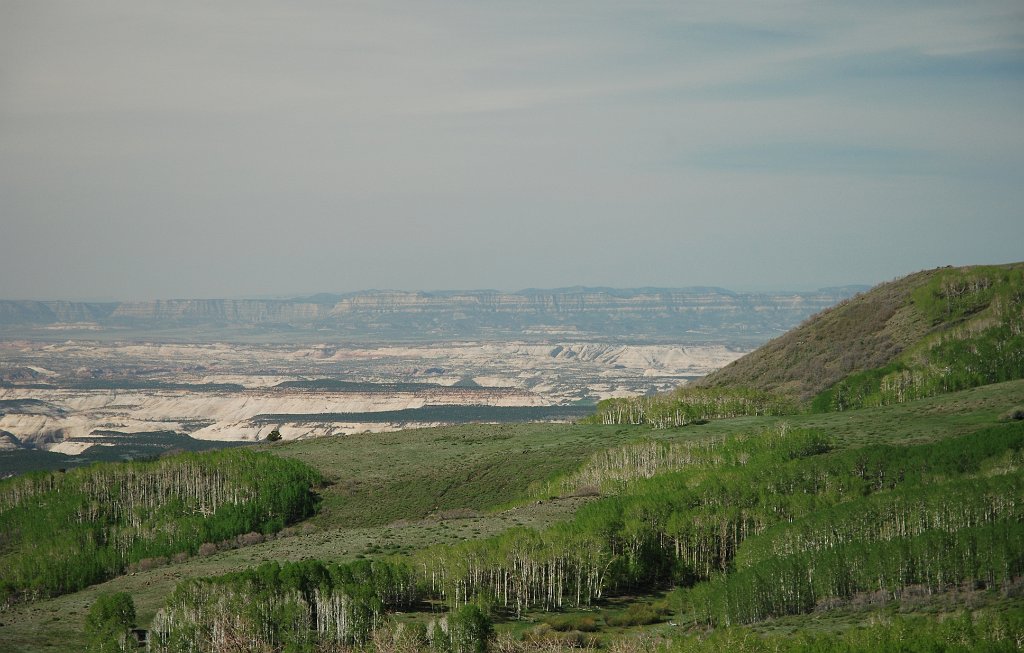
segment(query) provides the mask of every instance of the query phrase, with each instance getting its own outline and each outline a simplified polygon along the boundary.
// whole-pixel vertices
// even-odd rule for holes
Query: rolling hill
[[[940,268],[916,273],[878,286],[819,313],[792,330],[698,381],[695,385],[659,396],[608,400],[600,404],[595,420],[604,423],[645,423],[661,427],[682,425],[693,421],[742,415],[783,414],[810,410],[822,412],[892,404],[1024,377],[1024,262],[1000,265]]]
[[[814,410],[843,410],[855,407],[898,403],[917,398],[1024,377],[1024,262],[1004,265],[945,268],[922,272],[876,287],[814,317],[801,326],[700,381],[702,387],[744,386],[781,394],[805,402],[812,400]]]
[[[914,274],[878,286],[811,317],[799,326],[703,379],[697,384],[702,387],[750,387],[807,400],[850,374],[884,366],[926,336],[932,327],[913,303],[912,294],[929,283],[937,271],[928,271]]]
[[[918,393],[957,389],[1017,378],[1024,374],[1024,340],[1020,339],[1024,318],[1024,262],[1004,265],[943,268],[921,272],[875,287],[813,317],[805,323],[698,382],[701,387],[742,386],[782,394],[805,402],[842,383],[862,393],[861,403],[883,385],[903,381],[906,386],[918,386]],[[993,348],[991,360],[983,361],[986,348]],[[922,387],[930,383],[938,385],[930,391]]]

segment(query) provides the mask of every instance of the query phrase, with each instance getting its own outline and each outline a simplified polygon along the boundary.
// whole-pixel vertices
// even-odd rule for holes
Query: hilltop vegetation
[[[942,393],[1024,377],[1024,266],[1011,267],[983,267],[943,270],[934,274],[912,293],[912,305],[930,327],[929,334],[886,365],[850,375],[816,396],[811,406],[816,410],[848,410],[852,408],[894,404]]]
[[[927,334],[931,326],[911,301],[913,293],[928,282],[936,271],[924,271],[876,286],[812,317],[799,326],[701,380],[698,385],[705,388],[747,387],[786,396],[803,403],[850,374],[883,366]]]
[[[748,387],[783,394],[805,402],[814,399],[816,408],[842,410],[859,406],[884,405],[1024,376],[1024,263],[1006,265],[940,269],[917,273],[872,289],[814,317],[801,326],[699,382],[702,387]]]
[[[820,413],[895,404],[972,387],[1024,378],[1024,263],[1007,265],[938,269],[915,274],[878,286],[819,314],[793,330],[699,381],[696,385],[657,396],[603,400],[592,420],[610,424],[646,424],[661,428],[741,415],[790,414],[809,409]]]

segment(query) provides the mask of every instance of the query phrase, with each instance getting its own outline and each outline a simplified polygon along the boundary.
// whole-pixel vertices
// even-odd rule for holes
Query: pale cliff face
[[[64,440],[88,438],[96,431],[140,432],[165,430],[174,431],[193,431],[193,437],[231,440],[255,437],[261,426],[248,420],[259,415],[302,415],[336,413],[361,413],[409,409],[432,405],[546,406],[542,396],[510,390],[450,389],[439,386],[437,391],[357,393],[334,393],[269,389],[227,392],[0,389],[0,400],[31,399],[46,401],[46,406],[0,415],[0,430],[14,434],[23,442],[39,446]],[[208,425],[194,432],[192,426],[199,421]]]
[[[479,292],[463,294],[438,294],[403,292],[374,292],[340,300],[329,311],[334,316],[367,310],[382,312],[480,310],[509,314],[524,313],[544,313],[563,314],[609,312],[613,313],[666,312],[693,310],[763,310],[768,309],[795,310],[812,307],[826,308],[846,296],[840,292],[792,293],[736,293],[715,289],[693,289],[687,290],[599,292],[595,291],[542,291],[517,293]]]
[[[202,344],[65,342],[57,344],[8,342],[0,347],[0,379],[10,387],[0,388],[0,429],[18,438],[4,446],[32,446],[70,452],[81,442],[105,432],[132,433],[162,431],[186,432],[197,438],[230,440],[259,439],[276,426],[286,438],[395,429],[399,424],[363,419],[352,423],[314,417],[327,414],[361,414],[442,406],[542,407],[664,390],[723,366],[744,353],[723,346],[631,345],[585,342],[542,344],[526,342],[474,342],[367,346],[323,345],[291,347]],[[336,379],[338,387],[288,384],[312,379]],[[128,385],[116,387],[118,378]],[[273,424],[263,416],[274,415]]]

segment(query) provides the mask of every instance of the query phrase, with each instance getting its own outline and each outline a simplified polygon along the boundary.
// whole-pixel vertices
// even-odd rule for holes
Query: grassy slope
[[[458,509],[483,510],[524,497],[530,483],[573,468],[594,451],[636,436],[622,427],[583,426],[577,427],[555,424],[507,424],[503,425],[469,425],[410,430],[386,434],[365,434],[334,438],[321,438],[274,446],[269,449],[279,455],[297,458],[321,470],[331,484],[322,491],[321,511],[311,522],[318,527],[331,528],[378,526],[402,519],[420,519]]]
[[[273,452],[306,460],[335,482],[324,490],[323,512],[280,539],[121,577],[78,593],[18,608],[0,615],[0,651],[62,651],[80,647],[84,614],[100,592],[125,590],[132,594],[144,626],[179,580],[187,577],[215,575],[268,560],[345,559],[381,552],[416,549],[437,543],[490,535],[518,524],[540,526],[568,517],[580,501],[529,503],[511,511],[454,520],[424,517],[433,512],[464,508],[479,510],[525,497],[530,482],[574,468],[592,452],[641,437],[689,439],[760,429],[779,418],[739,418],[679,429],[655,431],[643,428],[548,425],[475,425],[418,430],[391,434],[314,440],[270,447]],[[799,415],[785,419],[795,426],[814,426],[826,430],[842,447],[882,441],[932,440],[969,432],[991,424],[1024,401],[1024,381],[1015,381],[895,406],[837,414]]]
[[[635,438],[637,431],[619,427],[573,427],[556,424],[526,424],[518,425],[470,425],[405,431],[391,434],[369,434],[268,445],[268,449],[278,455],[300,459],[317,468],[331,484],[322,489],[321,513],[297,528],[287,529],[288,537],[124,576],[74,594],[17,608],[0,616],[0,651],[65,651],[69,642],[81,641],[84,614],[100,592],[128,591],[133,595],[141,623],[145,625],[178,581],[186,577],[216,575],[269,560],[336,559],[421,548],[435,544],[491,535],[520,524],[539,527],[570,516],[578,500],[527,506],[500,514],[471,516],[477,512],[524,498],[531,483],[575,468],[594,451]],[[466,518],[450,520],[450,512]]]
[[[965,318],[961,314],[945,319],[926,314],[914,300],[914,291],[950,273],[970,272],[972,268],[941,268],[917,273],[878,286],[813,317],[800,326],[701,380],[698,385],[705,387],[743,386],[780,393],[804,402],[852,374],[885,366],[906,350],[912,349],[932,334],[942,333]],[[992,268],[1021,270],[1024,263],[1016,263]]]
[[[748,386],[807,400],[851,373],[885,365],[906,348],[922,338],[928,332],[929,326],[923,315],[913,306],[910,299],[913,291],[927,282],[934,271],[917,273],[876,287],[811,318],[803,324],[701,380],[698,385],[705,387]]]

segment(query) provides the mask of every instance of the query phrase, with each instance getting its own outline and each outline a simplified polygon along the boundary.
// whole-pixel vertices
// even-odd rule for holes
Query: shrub
[[[624,627],[646,625],[657,623],[661,620],[661,615],[659,610],[654,606],[640,603],[630,605],[623,613],[606,615],[605,620],[608,625],[618,627]]]
[[[90,609],[85,621],[85,628],[89,652],[103,653],[124,651],[130,647],[130,631],[135,625],[136,616],[134,604],[130,595],[123,592],[112,594],[103,594],[99,596]]]
[[[474,604],[469,604],[463,606],[452,613],[449,618],[448,635],[450,639],[452,653],[486,653],[490,639],[494,636],[493,625],[490,618],[481,608]]]
[[[213,543],[208,542],[201,545],[198,550],[199,555],[204,556],[208,556],[212,555],[218,551],[217,546]]]
[[[569,614],[565,615],[548,617],[545,622],[554,630],[562,632],[574,631],[587,632],[594,632],[599,629],[598,625],[594,617],[590,615],[574,614]]]
[[[138,562],[138,571],[148,571],[152,569],[166,565],[168,561],[168,558],[160,556],[161,557],[144,558]]]
[[[250,532],[243,535],[239,535],[237,539],[239,546],[250,546],[264,542],[266,538],[263,534],[255,532]]]

